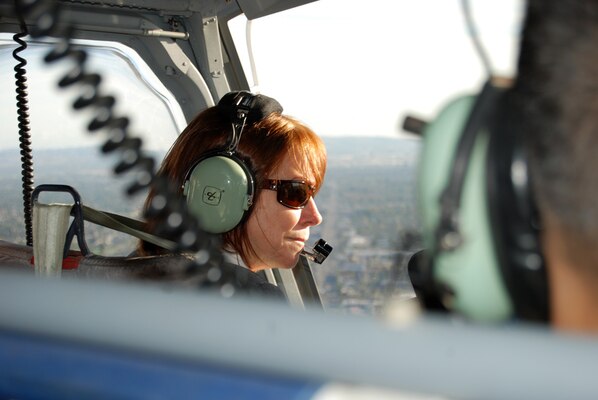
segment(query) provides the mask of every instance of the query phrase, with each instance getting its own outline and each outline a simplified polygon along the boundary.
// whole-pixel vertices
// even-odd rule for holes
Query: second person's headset
[[[538,239],[539,227],[536,209],[530,186],[526,159],[515,109],[511,101],[510,90],[504,81],[494,79],[487,82],[478,96],[463,96],[449,103],[424,130],[419,182],[419,196],[427,258],[418,274],[423,277],[420,287],[423,296],[434,296],[447,307],[475,320],[494,321],[515,317],[527,320],[544,321],[548,318],[548,291],[546,273]]]
[[[232,230],[248,215],[256,191],[254,173],[244,160],[236,153],[245,125],[255,124],[273,113],[282,113],[283,108],[276,100],[260,94],[256,95],[245,91],[236,91],[225,94],[216,106],[222,115],[231,121],[231,134],[224,148],[219,149],[206,153],[195,162],[186,174],[183,186],[183,193],[186,198],[189,209],[199,220],[200,226],[206,231],[212,233],[223,233]]]

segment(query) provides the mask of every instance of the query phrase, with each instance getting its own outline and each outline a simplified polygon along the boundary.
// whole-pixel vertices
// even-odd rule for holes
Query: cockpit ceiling
[[[210,9],[217,10],[227,8],[227,4],[235,0],[62,0],[63,3],[83,4],[93,7],[105,8],[112,7],[119,7],[143,10],[150,10],[167,13],[180,12],[195,12]],[[316,1],[317,0],[236,0],[238,6],[248,19],[254,19]]]
[[[278,12],[282,11],[316,1],[317,0],[236,0],[241,9],[248,19],[254,19]]]

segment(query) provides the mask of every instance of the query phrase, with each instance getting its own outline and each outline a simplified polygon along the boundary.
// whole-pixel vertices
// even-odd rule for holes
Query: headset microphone
[[[332,246],[328,244],[325,240],[319,239],[314,246],[310,252],[304,249],[300,253],[305,256],[310,260],[318,264],[322,264],[323,262],[333,250]]]

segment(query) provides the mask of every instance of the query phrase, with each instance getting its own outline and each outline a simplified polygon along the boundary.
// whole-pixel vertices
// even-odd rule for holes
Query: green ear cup
[[[253,179],[250,173],[241,161],[225,155],[218,155],[206,158],[200,161],[193,169],[185,183],[184,190],[189,210],[198,217],[201,227],[206,231],[212,233],[223,233],[231,230],[240,222],[251,205],[253,196]]]
[[[492,239],[486,189],[486,161],[489,137],[488,131],[484,130],[478,133],[471,157],[469,161],[462,194],[459,221],[463,242],[456,250],[439,252],[434,260],[434,279],[442,286],[449,288],[452,293],[449,299],[448,307],[476,320],[485,321],[496,321],[510,317],[513,312],[513,307],[501,275]],[[475,101],[475,96],[460,97],[448,104],[434,121],[427,126],[424,133],[424,142],[420,164],[419,194],[425,243],[428,249],[433,249],[437,246],[435,242],[435,235],[440,219],[440,196],[448,181],[455,151],[462,131]]]

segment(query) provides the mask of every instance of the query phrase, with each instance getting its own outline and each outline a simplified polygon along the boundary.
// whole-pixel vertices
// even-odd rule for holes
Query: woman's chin
[[[283,263],[281,268],[284,269],[293,269],[297,264],[299,260],[300,253],[297,253],[294,257],[288,260],[288,262]]]

